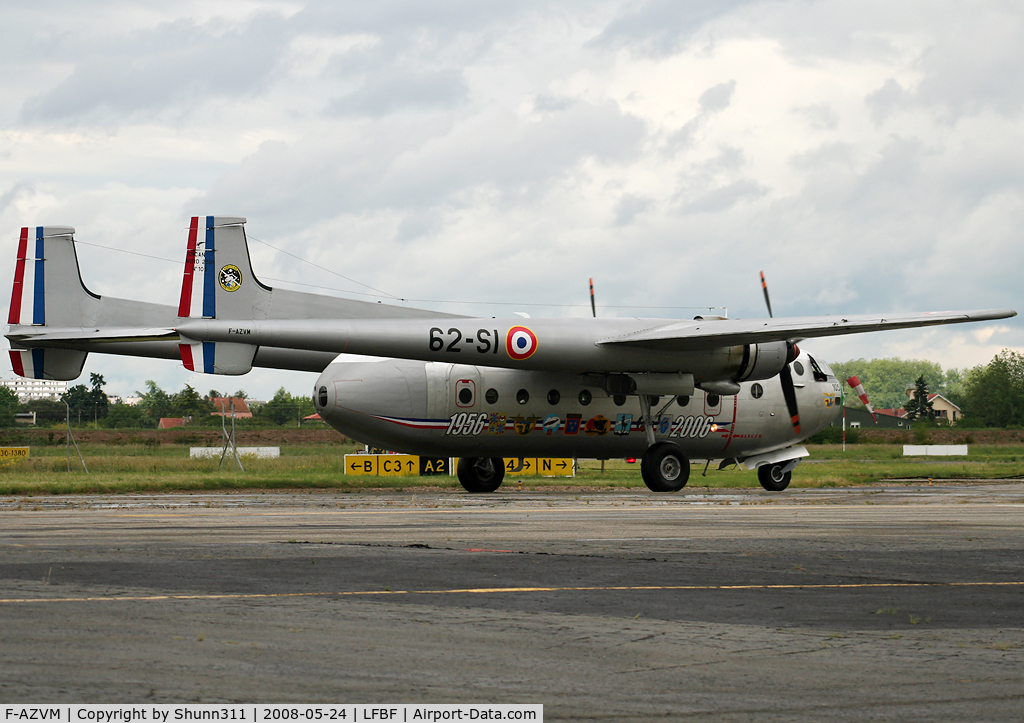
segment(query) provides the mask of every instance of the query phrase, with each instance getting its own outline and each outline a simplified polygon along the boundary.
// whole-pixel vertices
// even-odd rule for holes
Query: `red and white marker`
[[[865,406],[871,415],[873,421],[877,422],[873,409],[869,401],[868,396],[861,382],[857,376],[853,375],[846,380],[846,382],[865,405]]]

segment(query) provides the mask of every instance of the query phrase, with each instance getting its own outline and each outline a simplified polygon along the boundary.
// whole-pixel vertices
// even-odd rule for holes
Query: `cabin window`
[[[547,394],[547,400],[550,405],[555,405],[559,403],[560,399],[560,392],[555,389],[551,389]]]
[[[801,362],[797,361],[793,361],[793,369],[797,376],[803,376],[804,372],[804,368]]]
[[[458,395],[459,404],[462,406],[471,406],[473,402],[473,393],[471,389],[467,387],[464,387],[459,390]]]
[[[327,406],[328,400],[328,395],[326,386],[321,386],[318,391],[318,402],[320,407],[323,408]]]
[[[493,388],[489,388],[485,393],[485,399],[487,403],[492,405],[497,403],[499,396],[497,390]]]
[[[648,397],[649,403],[653,406],[659,405],[661,399],[660,395],[652,395]]]
[[[677,397],[677,402],[678,406],[682,407],[686,407],[689,403],[690,397],[686,395],[681,395]]]
[[[582,406],[586,406],[590,404],[592,400],[592,395],[590,391],[586,389],[579,391],[578,400]]]
[[[525,389],[519,389],[516,394],[516,400],[520,405],[524,405],[528,402],[530,397],[529,392]]]
[[[720,395],[713,393],[708,393],[706,399],[706,406],[711,407],[717,407],[720,402]]]
[[[617,394],[613,396],[613,401],[616,406],[623,406],[626,401],[626,395]]]
[[[758,383],[754,383],[750,389],[751,396],[755,399],[760,399],[763,394],[763,387]]]

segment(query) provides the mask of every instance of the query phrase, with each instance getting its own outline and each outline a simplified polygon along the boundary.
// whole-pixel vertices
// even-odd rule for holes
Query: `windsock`
[[[861,382],[857,376],[853,375],[846,380],[846,382],[865,405],[865,406],[871,415],[873,421],[877,422],[873,409],[869,401],[868,396]]]

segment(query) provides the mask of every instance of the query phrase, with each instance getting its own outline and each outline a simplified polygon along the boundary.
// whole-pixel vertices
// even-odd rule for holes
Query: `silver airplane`
[[[71,227],[22,228],[8,322],[13,370],[24,377],[69,380],[79,377],[89,352],[179,360],[190,371],[238,376],[258,367],[319,372],[312,396],[321,418],[340,432],[373,446],[412,454],[459,457],[457,477],[468,492],[491,492],[500,487],[507,457],[641,458],[641,477],[652,491],[677,491],[686,485],[693,460],[756,468],[761,486],[777,492],[787,487],[796,464],[809,453],[801,442],[830,424],[840,412],[844,389],[826,363],[797,347],[796,340],[884,330],[1000,319],[1016,315],[1010,309],[732,320],[714,315],[685,320],[643,319],[511,319],[477,318],[272,288],[258,280],[251,269],[243,217],[192,217],[179,305],[157,305],[93,294],[81,280]],[[337,363],[341,353],[391,358],[383,361]]]

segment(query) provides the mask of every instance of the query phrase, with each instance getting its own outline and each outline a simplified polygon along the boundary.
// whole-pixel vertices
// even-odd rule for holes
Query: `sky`
[[[694,0],[514,2],[393,0],[284,2],[235,0],[47,2],[6,0],[0,42],[0,279],[11,279],[21,226],[75,226],[82,278],[95,293],[167,304],[178,299],[190,215],[244,216],[256,275],[273,286],[485,316],[589,316],[588,278],[594,277],[599,316],[686,318],[722,306],[733,319],[765,316],[758,271],[766,273],[775,316],[1023,307],[1021,275],[1024,259],[1024,9],[1020,3]],[[1003,348],[1024,351],[1024,325],[1010,321],[813,340],[805,345],[827,360],[888,357],[929,359],[947,368],[983,365]],[[108,393],[128,395],[152,379],[165,389],[242,390],[266,400],[280,387],[307,395],[317,375],[263,370],[228,378],[189,373],[178,363],[91,354],[84,371],[103,374]]]

